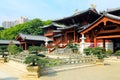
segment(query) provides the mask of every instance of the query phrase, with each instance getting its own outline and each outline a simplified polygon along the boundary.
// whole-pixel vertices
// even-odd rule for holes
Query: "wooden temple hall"
[[[84,48],[85,48],[89,46],[98,47],[96,46],[103,47],[107,50],[109,49],[113,51],[113,52],[119,49],[120,49],[120,8],[112,9],[107,10],[102,12],[96,12],[98,11],[94,8],[89,8],[89,9],[79,12],[77,12],[71,16],[56,20],[53,21],[53,23],[47,26],[44,26],[43,28],[45,32],[44,35],[45,36],[52,40],[53,42],[47,45],[47,47],[52,49],[53,47],[53,46],[57,45],[57,46],[62,48],[66,46],[69,43],[73,43],[80,44],[80,51],[82,52]]]
[[[40,46],[41,44],[45,45],[47,40],[47,42],[50,42],[52,41],[48,38],[44,36],[36,35],[29,35],[20,33],[16,38],[16,41],[19,42],[19,46],[20,46],[25,50],[26,50],[31,46]],[[15,42],[15,41],[14,40],[14,42]]]

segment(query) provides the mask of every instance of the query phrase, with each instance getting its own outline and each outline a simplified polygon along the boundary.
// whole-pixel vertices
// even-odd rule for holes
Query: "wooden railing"
[[[44,63],[41,70],[41,74],[44,74],[53,72],[54,70],[54,69],[58,68],[56,69],[60,69],[64,66],[70,66],[74,64],[80,64],[93,63],[95,59],[95,57],[91,56],[83,56],[85,57],[81,56],[77,56],[79,57],[72,57],[59,59],[59,58],[52,60],[54,61],[49,61],[49,63],[45,64]]]

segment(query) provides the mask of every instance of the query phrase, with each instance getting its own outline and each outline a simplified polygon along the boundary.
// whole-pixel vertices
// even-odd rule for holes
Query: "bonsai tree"
[[[97,56],[98,59],[102,59],[106,57],[106,54],[103,48],[102,47],[98,47],[94,48],[89,47],[84,49],[84,53],[87,55],[91,55],[92,54],[96,56]]]
[[[40,49],[40,47],[36,46],[31,46],[31,48],[30,46],[28,50],[30,51],[30,55],[24,59],[26,60],[23,62],[32,66],[40,65],[42,62],[42,64],[47,61],[42,57],[46,57],[45,56],[44,54],[38,54],[38,52]]]
[[[36,46],[30,46],[28,50],[31,54],[38,54],[38,52],[40,49],[40,47]]]
[[[26,68],[29,73],[28,74],[38,78],[40,75],[40,68],[44,65],[45,65],[46,62],[47,64],[47,60],[44,58],[42,57],[44,56],[40,57],[35,54],[30,54],[30,55],[26,57],[24,63],[29,65],[26,67]]]
[[[107,56],[109,56],[113,53],[112,50],[109,49],[105,52]]]
[[[96,55],[98,59],[102,59],[106,57],[106,55],[104,50],[105,49],[101,47],[97,47],[95,48],[94,48],[92,52],[94,56],[95,55]]]
[[[40,51],[46,51],[47,50],[45,46],[42,44],[40,46]]]
[[[7,50],[7,46],[0,46],[0,51],[2,54],[3,59],[6,55],[5,53]]]
[[[84,49],[84,53],[87,55],[91,55],[92,53],[92,49],[94,48],[89,47]]]
[[[15,45],[15,44],[11,44],[7,46],[9,47],[7,48],[11,55],[12,55],[22,52],[24,50],[22,48]]]
[[[120,58],[120,50],[119,50],[115,52],[115,55],[118,57],[116,58]]]
[[[26,57],[24,62],[25,64],[29,64],[29,66],[41,66],[41,65],[46,63],[48,61],[43,58],[40,57],[42,57],[44,56],[39,57],[41,56],[33,55],[35,54],[32,55],[28,55],[30,56]]]
[[[34,54],[41,57],[45,57],[45,55],[44,54],[38,54],[39,53],[39,51],[42,51],[42,48],[44,48],[42,46],[40,47],[39,46],[30,46],[28,50],[30,52],[30,54]],[[42,47],[42,48],[41,47]]]
[[[71,49],[73,53],[77,53],[78,51],[78,49],[77,44],[69,43],[71,44],[67,44],[69,45],[66,47]]]

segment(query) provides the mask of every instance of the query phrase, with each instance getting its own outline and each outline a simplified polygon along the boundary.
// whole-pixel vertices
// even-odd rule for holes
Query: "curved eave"
[[[107,13],[105,14],[104,14],[99,18],[91,24],[86,28],[80,31],[77,31],[81,34],[83,34],[89,31],[99,24],[100,23],[104,21],[101,19],[107,19],[109,21],[114,22],[120,24],[120,17],[118,16],[112,15]]]
[[[94,11],[97,11],[93,8],[89,8],[89,9],[79,12],[71,16],[62,18],[62,19],[53,20],[53,22],[57,22],[68,19],[81,15],[86,13],[90,11],[98,15],[100,15],[96,12]]]

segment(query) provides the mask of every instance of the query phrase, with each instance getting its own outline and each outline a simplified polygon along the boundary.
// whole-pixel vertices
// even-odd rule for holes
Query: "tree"
[[[69,43],[71,44],[68,44],[67,48],[71,49],[73,53],[77,53],[78,51],[78,46],[77,48],[78,45],[73,43]]]
[[[2,54],[3,59],[5,57],[5,53],[7,50],[7,46],[0,46],[0,51]]]
[[[31,54],[36,54],[37,56],[39,49],[40,51],[40,47],[36,46],[30,46],[28,50]]]
[[[42,27],[42,26],[50,24],[52,22],[50,20],[46,21],[42,21],[42,20],[36,18],[36,19],[31,20],[22,24],[19,24],[9,28],[5,29],[0,32],[0,39],[4,39],[2,40],[7,39],[5,40],[15,39],[18,34],[21,33],[28,34],[39,35],[43,35],[44,32],[43,31],[40,27]]]
[[[20,47],[19,47],[14,44],[10,44],[9,46],[8,44],[8,50],[12,55],[22,52],[24,50]]]

